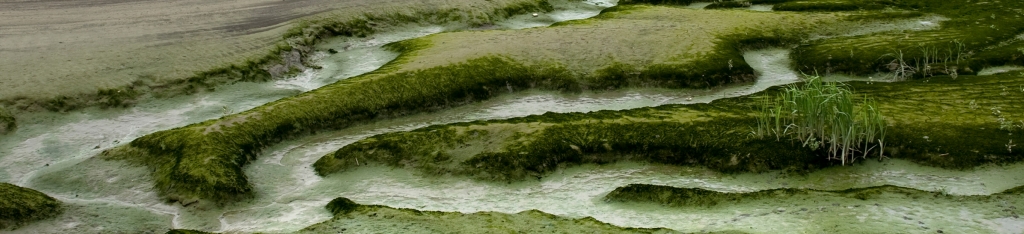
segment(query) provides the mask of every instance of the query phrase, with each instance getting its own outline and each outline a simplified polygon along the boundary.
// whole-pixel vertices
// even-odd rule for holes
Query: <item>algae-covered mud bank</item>
[[[709,210],[730,211],[740,213],[733,218],[713,225],[724,227],[742,227],[767,219],[785,222],[777,231],[829,232],[846,233],[873,233],[893,231],[923,233],[975,233],[979,232],[1016,233],[1021,229],[1017,207],[1024,205],[1020,187],[990,195],[980,195],[964,196],[892,186],[883,186],[830,191],[792,188],[740,193],[725,193],[707,190],[638,184],[633,184],[617,188],[605,197],[605,201],[627,204],[647,203],[675,207],[677,211],[687,213],[692,210]],[[770,228],[758,228],[759,231],[772,232]]]
[[[422,2],[249,2],[197,3],[224,17],[204,21],[204,14],[176,23],[203,22],[190,37],[161,39],[146,50],[169,56],[164,65],[140,66],[150,55],[129,56],[118,48],[94,55],[121,55],[127,58],[94,61],[70,48],[67,59],[85,61],[68,69],[86,73],[79,82],[109,75],[109,88],[64,89],[56,100],[17,96],[0,109],[0,180],[8,209],[1,223],[10,233],[267,233],[411,232],[422,233],[532,232],[751,233],[1022,233],[1024,222],[1019,216],[1024,159],[1024,76],[1020,68],[1019,3],[915,0],[877,1],[846,0],[664,1],[552,1]],[[87,3],[15,3],[17,16],[60,9],[126,9],[160,3]],[[20,23],[12,25],[15,48],[34,34]],[[90,66],[120,60],[126,67],[95,73]],[[247,25],[244,29],[203,30],[224,21]],[[203,51],[188,59],[178,59],[177,45]],[[120,21],[112,17],[108,23],[84,24],[82,30],[108,28]],[[879,55],[880,47],[916,42]],[[46,96],[46,90],[12,90]],[[138,75],[138,79],[119,80],[121,73]],[[255,22],[237,12],[258,13]],[[90,39],[63,42],[76,47]],[[232,52],[214,49],[228,44]]]
[[[341,231],[366,232],[440,233],[519,232],[535,233],[540,232],[609,233],[677,233],[671,230],[661,229],[623,228],[607,224],[590,218],[574,219],[563,218],[535,210],[524,211],[514,214],[510,214],[491,212],[480,212],[468,214],[454,212],[420,211],[409,209],[397,209],[385,206],[373,205],[361,205],[343,197],[332,200],[326,207],[336,216],[330,220],[311,226],[295,233],[319,233]]]
[[[727,172],[758,171],[785,169],[798,171],[822,167],[835,162],[823,160],[824,150],[815,150],[803,144],[773,137],[755,137],[758,119],[750,113],[761,108],[757,98],[739,97],[695,105],[671,105],[622,111],[606,111],[589,113],[549,114],[518,118],[434,126],[414,131],[379,135],[347,146],[321,159],[314,165],[320,175],[324,175],[370,163],[421,169],[430,174],[461,174],[501,180],[516,180],[542,176],[564,166],[586,163],[604,163],[627,160],[684,165],[700,165]],[[926,165],[947,168],[969,168],[991,163],[1015,163],[1024,159],[1022,151],[1014,151],[1014,142],[1022,142],[1024,90],[1006,88],[1024,83],[1024,77],[1017,75],[962,77],[938,77],[925,82],[879,83],[852,83],[851,88],[859,95],[875,98],[876,108],[886,115],[888,122],[884,156],[894,158],[904,158]]]
[[[601,222],[589,217],[577,219],[563,218],[536,210],[530,210],[512,214],[493,212],[460,213],[456,212],[422,211],[411,209],[396,208],[379,205],[366,205],[358,204],[347,198],[340,197],[330,201],[325,207],[335,216],[331,219],[291,233],[330,233],[353,232],[359,233],[378,232],[425,233],[476,233],[515,232],[538,233],[542,232],[603,233],[680,233],[669,229],[659,228],[623,228]],[[187,229],[180,229],[167,232],[180,234],[195,233],[208,233],[200,231]],[[743,233],[741,232],[714,232],[718,233]]]
[[[26,222],[51,217],[62,212],[61,202],[53,198],[37,191],[17,186],[7,183],[0,183],[0,230],[12,229]]]
[[[938,14],[950,19],[939,23],[939,27],[932,30],[883,32],[851,37],[840,37],[823,39],[795,48],[796,62],[800,70],[830,73],[849,73],[861,75],[884,73],[897,80],[945,75],[953,76],[976,73],[985,67],[1007,65],[1020,65],[1024,62],[1021,58],[1023,47],[1020,37],[1024,30],[1020,22],[1024,21],[1024,3],[1017,1],[996,2],[915,0],[905,1],[878,2],[891,9],[913,10],[913,14],[894,12],[863,15],[865,19],[910,17],[921,14]]]

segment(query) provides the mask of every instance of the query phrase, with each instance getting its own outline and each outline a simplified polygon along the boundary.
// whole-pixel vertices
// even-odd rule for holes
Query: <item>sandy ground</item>
[[[266,53],[289,27],[303,17],[352,17],[367,13],[381,13],[399,10],[460,8],[469,11],[486,10],[526,0],[498,0],[484,1],[460,0],[160,0],[0,0],[0,100],[9,100],[22,97],[35,99],[95,92],[99,89],[123,86],[138,80],[158,83],[169,80],[186,78],[194,73]]]

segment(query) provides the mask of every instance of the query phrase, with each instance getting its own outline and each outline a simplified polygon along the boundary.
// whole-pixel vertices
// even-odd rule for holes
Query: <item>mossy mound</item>
[[[840,233],[882,233],[894,230],[904,230],[923,233],[987,233],[1016,229],[1012,226],[993,226],[988,222],[1002,220],[1014,222],[1020,218],[1018,207],[1024,205],[1024,197],[1014,193],[1019,187],[999,193],[984,195],[959,195],[888,185],[837,190],[822,190],[798,188],[785,188],[746,192],[719,192],[696,188],[681,188],[659,185],[631,184],[616,188],[603,198],[612,205],[630,210],[647,208],[651,206],[670,207],[682,213],[701,213],[713,217],[719,215],[730,222],[762,231],[770,227],[757,225],[761,222],[781,222],[770,226],[782,225],[792,219],[800,219],[798,227],[784,227],[787,231],[799,228],[800,232],[817,233],[831,232]],[[857,222],[859,218],[866,222]]]
[[[791,1],[781,2],[773,6],[772,10],[779,11],[825,11],[829,12],[844,11],[867,10],[878,10],[893,6],[893,1],[889,0],[848,0],[844,1],[828,0],[809,0],[807,1]]]
[[[739,8],[749,7],[752,5],[750,2],[744,1],[722,1],[720,2],[714,2],[709,5],[704,7],[704,9],[718,9]]]
[[[688,5],[699,2],[711,2],[714,0],[622,0],[617,3],[620,5],[646,4],[657,5],[679,5],[683,6]]]
[[[164,234],[209,234],[212,232],[207,232],[195,230],[183,229],[173,229],[168,231]]]
[[[793,188],[771,189],[752,192],[734,193],[720,192],[697,188],[680,188],[667,186],[640,184],[631,184],[616,189],[605,196],[604,200],[608,202],[650,202],[667,206],[684,207],[708,207],[723,204],[734,204],[769,199],[775,200],[790,199],[797,197],[833,197],[863,200],[886,199],[896,197],[916,199],[929,199],[942,198],[954,200],[984,200],[1009,198],[1018,194],[1022,186],[992,195],[982,195],[960,196],[889,185],[830,191],[832,190],[799,189]]]
[[[810,42],[794,49],[794,64],[804,73],[848,73],[860,75],[871,75],[875,73],[891,73],[899,79],[920,78],[941,75],[955,75],[973,74],[985,67],[1021,63],[1023,54],[1018,49],[1020,40],[1018,36],[1024,33],[1024,13],[1020,9],[1024,8],[1024,2],[1016,1],[982,2],[963,0],[903,0],[899,1],[886,1],[887,7],[947,17],[949,20],[938,23],[939,29],[927,30],[876,33],[865,35],[828,38]],[[875,15],[877,20],[887,20],[887,15]]]
[[[562,217],[535,210],[529,210],[514,214],[491,212],[462,213],[458,212],[423,211],[412,209],[391,207],[379,205],[362,205],[343,197],[333,199],[326,207],[335,216],[331,219],[292,233],[341,233],[346,232],[365,233],[369,232],[378,233],[680,233],[669,229],[659,228],[625,228],[602,222],[590,217],[574,219]],[[167,234],[198,234],[211,233],[195,230],[175,229],[167,232]],[[713,233],[744,233],[734,231]]]
[[[732,8],[749,7],[752,3],[749,1],[736,1],[728,0],[724,1],[712,0],[623,0],[618,2],[619,5],[634,5],[638,4],[661,5],[669,5],[684,6],[689,5],[695,3],[706,2],[710,2],[711,4],[703,8],[706,9],[721,9]]]
[[[342,215],[347,214],[362,206],[347,198],[342,197],[338,197],[329,202],[326,207],[331,212],[336,215]]]
[[[396,132],[371,137],[346,146],[331,154],[326,155],[313,165],[319,175],[325,175],[373,163],[418,169],[428,174],[459,174],[498,180],[517,180],[541,176],[558,168],[585,163],[606,163],[627,160],[683,165],[699,165],[725,172],[753,172],[781,169],[802,171],[840,163],[826,160],[823,150],[811,150],[789,139],[762,139],[750,135],[756,123],[753,113],[760,108],[758,99],[747,96],[718,100],[708,104],[674,105],[619,111],[604,111],[585,113],[548,114],[503,120],[482,121],[434,126],[407,132]],[[856,95],[874,98],[881,112],[890,124],[885,143],[885,155],[936,167],[962,169],[988,164],[1014,163],[1024,160],[1024,150],[1013,148],[1014,142],[1024,142],[1024,89],[1015,86],[1024,83],[1023,76],[998,75],[992,76],[938,77],[925,81],[894,83],[854,83],[850,85]],[[772,95],[778,89],[751,96]]]
[[[539,177],[563,167],[588,163],[602,164],[627,160],[662,163],[676,165],[699,165],[726,172],[754,172],[780,169],[803,170],[825,166],[828,162],[817,157],[818,152],[769,139],[756,139],[749,137],[751,119],[743,116],[749,109],[739,106],[698,104],[694,105],[639,109],[627,112],[602,111],[583,114],[548,114],[507,120],[483,121],[427,128],[410,132],[391,133],[373,137],[354,143],[320,159],[313,165],[320,176],[361,166],[379,163],[396,167],[416,168],[433,175],[453,174],[474,176],[489,180],[513,181]]]
[[[390,49],[403,53],[399,58],[375,72],[346,80],[290,98],[284,99],[238,114],[148,135],[137,139],[118,154],[128,152],[153,169],[157,188],[163,195],[172,199],[198,198],[224,200],[251,195],[252,190],[241,168],[256,157],[261,149],[280,140],[324,129],[342,128],[365,120],[449,107],[472,101],[487,99],[503,93],[532,88],[572,91],[638,86],[677,87],[707,87],[730,83],[752,81],[754,72],[742,59],[741,49],[793,43],[809,30],[798,30],[808,25],[828,24],[838,18],[832,15],[727,11],[723,13],[668,7],[634,6],[607,13],[598,18],[552,27],[510,31],[473,31],[438,34],[388,45]],[[606,33],[594,34],[590,30],[610,30]],[[702,20],[703,24],[691,24],[691,20]],[[643,28],[662,28],[651,32]]]
[[[925,165],[946,168],[965,169],[987,164],[1003,164],[1024,161],[1024,152],[1014,146],[1016,142],[1024,142],[1024,89],[1019,85],[1024,84],[1024,76],[1007,74],[991,76],[963,76],[957,79],[946,76],[931,78],[927,80],[886,84],[857,84],[853,86],[860,93],[880,101],[880,108],[891,123],[889,136],[886,140],[886,152],[893,157],[904,158]]]
[[[428,233],[549,233],[553,232],[564,233],[679,233],[668,229],[628,228],[619,227],[599,221],[590,217],[576,219],[561,217],[535,210],[524,211],[516,214],[509,214],[494,212],[461,213],[455,212],[424,211],[375,205],[361,205],[344,198],[337,198],[327,206],[336,215],[332,219],[306,228],[295,233],[373,232]],[[344,200],[347,208],[343,209],[336,209],[333,205]]]
[[[7,183],[0,183],[0,230],[16,227],[26,222],[51,217],[61,212],[61,203],[57,200],[47,195],[37,191],[20,187]]]

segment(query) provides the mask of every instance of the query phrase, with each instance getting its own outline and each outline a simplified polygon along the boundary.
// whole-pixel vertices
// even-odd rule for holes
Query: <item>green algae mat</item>
[[[814,150],[788,139],[754,137],[752,133],[757,126],[756,112],[760,107],[758,94],[751,96],[718,100],[708,104],[671,105],[622,111],[606,111],[587,113],[548,114],[505,120],[482,121],[435,126],[408,132],[398,132],[371,137],[352,144],[324,157],[315,164],[318,174],[325,175],[349,168],[376,163],[405,168],[418,168],[429,174],[460,174],[500,180],[520,180],[530,176],[536,177],[565,166],[586,163],[606,163],[624,160],[632,160],[680,165],[700,165],[727,172],[759,172],[771,170],[805,170],[824,167],[840,162],[825,160],[823,150]],[[1002,164],[1020,162],[1024,157],[1024,151],[1013,149],[1014,142],[1023,142],[1024,121],[1024,90],[1006,88],[1024,83],[1024,76],[1015,75],[990,76],[939,77],[924,81],[889,83],[854,82],[850,86],[856,96],[875,98],[878,108],[889,121],[885,152],[886,157],[906,159],[926,165],[954,169],[965,169],[991,163]]]
[[[24,223],[53,216],[61,212],[62,209],[60,201],[34,190],[17,186],[7,183],[0,183],[0,230],[16,227]]]
[[[693,212],[709,209],[726,209],[741,207],[762,207],[764,211],[757,213],[743,213],[726,222],[742,222],[746,219],[774,216],[791,216],[803,218],[805,226],[799,229],[843,233],[881,233],[894,231],[920,233],[959,233],[974,232],[986,228],[987,224],[967,221],[963,217],[982,216],[995,219],[1019,219],[1018,207],[1024,205],[1020,187],[989,195],[962,196],[893,186],[880,186],[832,191],[822,190],[786,188],[739,193],[725,193],[700,189],[638,184],[631,184],[616,189],[605,196],[605,201],[627,205],[640,205],[650,204],[672,207],[680,212]],[[931,209],[938,208],[939,212],[914,212],[913,209]],[[1013,227],[1000,230],[1000,232],[1014,232]],[[792,231],[798,228],[774,231]]]

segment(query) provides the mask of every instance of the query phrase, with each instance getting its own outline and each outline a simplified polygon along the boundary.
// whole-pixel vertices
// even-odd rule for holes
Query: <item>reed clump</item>
[[[804,146],[812,149],[825,148],[829,159],[839,159],[843,165],[856,159],[856,153],[865,158],[869,152],[877,147],[880,158],[885,148],[885,142],[887,123],[876,102],[865,97],[861,103],[855,103],[853,93],[844,85],[834,82],[822,82],[820,77],[810,77],[803,85],[792,85],[785,88],[773,99],[768,96],[763,97],[764,106],[758,116],[758,126],[752,134],[761,139],[773,134],[776,140],[788,138],[798,141]]]
[[[854,162],[858,153],[862,159],[876,149],[879,157],[883,157],[887,123],[878,108],[876,102],[866,97],[859,103],[855,103],[855,97],[848,87],[837,82],[823,82],[820,77],[811,76],[801,85],[790,85],[774,97],[764,96],[756,127],[752,133],[757,138],[773,137],[777,140],[794,140],[811,149],[825,148],[829,159],[840,160],[843,165]]]

